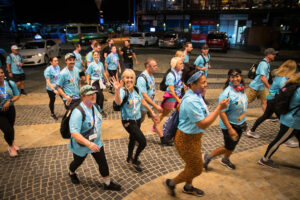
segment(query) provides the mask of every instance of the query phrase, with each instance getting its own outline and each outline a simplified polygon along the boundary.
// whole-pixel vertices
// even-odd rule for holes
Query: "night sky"
[[[13,0],[15,4],[16,17],[18,21],[26,23],[27,22],[37,22],[47,24],[76,23],[99,23],[99,13],[95,4],[94,0]],[[103,0],[102,9],[104,12],[104,17],[105,23],[111,22],[115,22],[120,21],[127,22],[129,17],[128,12],[128,0]]]

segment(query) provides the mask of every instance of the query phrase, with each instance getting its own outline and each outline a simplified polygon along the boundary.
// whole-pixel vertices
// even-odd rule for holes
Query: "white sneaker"
[[[291,140],[289,140],[287,141],[281,145],[286,146],[291,148],[295,148],[299,146],[299,143],[295,141]]]
[[[256,132],[252,132],[250,129],[249,131],[247,131],[246,135],[249,137],[256,138],[256,139],[260,138],[260,135],[255,133]]]

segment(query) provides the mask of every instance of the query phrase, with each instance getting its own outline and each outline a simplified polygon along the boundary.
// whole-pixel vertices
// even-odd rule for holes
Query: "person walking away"
[[[124,66],[125,69],[130,68],[128,69],[133,69],[133,57],[135,60],[136,64],[138,64],[138,62],[135,51],[134,50],[130,45],[130,41],[128,40],[127,39],[124,43],[124,47],[119,49],[119,54],[123,56],[123,60]]]
[[[81,46],[78,42],[77,44],[74,44],[74,49],[73,53],[75,56],[75,67],[78,69],[80,78],[82,83],[86,82],[85,81],[85,72],[86,68],[85,67],[85,63],[83,62],[81,54],[80,55],[81,50]]]
[[[111,49],[111,53],[109,54],[108,55],[105,61],[105,68],[106,74],[109,74],[110,78],[116,77],[114,78],[117,79],[117,78],[121,72],[121,69],[119,61],[119,57],[116,51],[116,46],[112,46]],[[109,92],[112,93],[113,93],[113,88],[110,84]]]

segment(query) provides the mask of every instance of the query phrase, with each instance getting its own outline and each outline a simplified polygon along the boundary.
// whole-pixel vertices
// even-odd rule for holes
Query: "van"
[[[67,41],[70,42],[79,42],[82,44],[89,44],[91,40],[96,40],[102,43],[102,42],[106,42],[108,35],[100,25],[96,24],[68,24],[66,27],[66,31]]]

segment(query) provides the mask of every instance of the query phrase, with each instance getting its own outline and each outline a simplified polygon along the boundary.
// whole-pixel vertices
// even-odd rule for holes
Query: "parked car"
[[[60,53],[60,47],[58,43],[53,40],[49,39],[45,40],[34,40],[26,42],[23,46],[19,51],[20,55],[24,58],[24,66],[31,65],[35,65],[48,64],[50,59],[50,57],[54,57],[54,56],[58,57]]]
[[[187,39],[182,35],[178,33],[166,33],[159,39],[158,43],[159,47],[177,47],[182,47],[183,43],[187,41]]]
[[[158,40],[158,38],[151,33],[143,32],[139,32],[131,34],[130,39],[131,46],[132,45],[140,45],[144,46],[144,47],[149,45],[153,45],[157,44]]]
[[[227,37],[226,33],[221,32],[218,32],[214,33],[209,33],[207,36],[206,42],[210,49],[216,49],[221,50],[225,52],[230,48],[230,44],[228,36]]]

